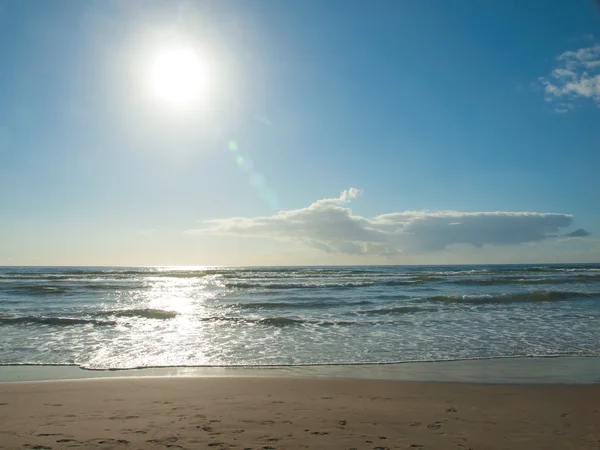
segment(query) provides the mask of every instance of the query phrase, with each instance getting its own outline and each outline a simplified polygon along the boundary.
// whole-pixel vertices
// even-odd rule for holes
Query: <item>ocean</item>
[[[91,369],[128,369],[149,367],[214,366],[295,366],[351,364],[384,364],[417,361],[473,360],[515,357],[600,356],[600,265],[578,265],[400,266],[300,267],[0,267],[0,365],[65,365]]]

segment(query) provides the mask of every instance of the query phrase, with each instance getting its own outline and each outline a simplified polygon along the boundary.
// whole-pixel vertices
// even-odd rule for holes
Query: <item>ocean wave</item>
[[[600,276],[579,274],[570,277],[538,278],[524,278],[516,276],[503,277],[480,279],[463,279],[449,281],[453,284],[472,286],[487,286],[498,285],[521,284],[528,284],[532,285],[541,284],[551,284],[555,285],[564,284],[575,284],[596,283],[600,282]]]
[[[179,313],[172,311],[149,308],[143,308],[139,309],[133,309],[111,310],[94,313],[95,316],[118,317],[126,317],[131,318],[135,317],[139,318],[158,319],[169,319],[177,317]]]
[[[372,304],[372,302],[366,300],[354,302],[345,302],[341,300],[336,301],[305,301],[293,302],[289,301],[279,302],[280,301],[268,302],[238,303],[234,305],[241,309],[314,309],[337,307],[346,307],[366,305]]]
[[[27,316],[22,316],[20,317],[0,317],[0,325],[40,325],[61,326],[84,325],[92,325],[105,326],[116,325],[116,321],[110,321],[89,319],[77,318],[53,317]]]
[[[203,322],[215,322],[237,326],[242,325],[259,325],[279,327],[293,326],[310,325],[323,327],[338,326],[361,326],[368,327],[376,325],[386,325],[404,323],[395,320],[389,321],[341,320],[330,320],[304,319],[297,317],[276,317],[254,318],[239,317],[219,316],[214,316],[210,317],[205,317],[199,320]]]
[[[442,281],[446,279],[444,277],[436,276],[420,276],[418,277],[413,277],[408,279],[394,280],[387,281],[381,283],[381,285],[388,286],[409,286],[427,283],[429,282]]]
[[[572,266],[547,266],[525,267],[516,267],[511,269],[513,270],[525,272],[578,272],[589,271],[593,272],[600,271],[600,267],[597,265],[576,265]]]
[[[278,327],[282,327],[292,325],[299,325],[306,322],[301,319],[295,319],[283,317],[273,317],[271,318],[267,318],[261,319],[257,322],[262,325],[266,325]]]
[[[600,299],[600,293],[587,293],[577,292],[555,291],[541,291],[537,292],[531,292],[507,294],[466,295],[443,295],[423,298],[422,300],[441,302],[468,303],[478,303],[482,304],[497,303],[528,302],[541,302],[562,301],[589,298],[595,298]]]
[[[591,274],[586,273],[582,274],[579,274],[571,275],[578,280],[584,280],[592,282],[600,282],[600,274]]]
[[[482,267],[470,266],[441,266],[424,268],[419,266],[412,268],[406,268],[406,273],[416,277],[423,275],[428,276],[459,277],[483,275],[493,277],[497,275],[505,275],[523,273],[583,273],[587,272],[596,273],[600,272],[600,264],[594,265],[551,265],[533,266],[511,265],[502,265]]]
[[[11,284],[0,287],[0,291],[11,294],[45,295],[50,295],[63,294],[72,290],[69,286],[60,286],[38,285],[9,285]]]
[[[396,307],[378,308],[379,309],[363,310],[359,311],[360,314],[371,315],[393,315],[408,314],[422,312],[435,312],[439,310],[436,308],[431,308],[415,306],[394,306]]]
[[[360,287],[372,286],[376,283],[373,281],[347,281],[349,282],[335,283],[321,283],[323,284],[315,283],[311,284],[305,283],[278,283],[242,282],[235,282],[226,284],[227,287],[241,289],[257,289],[276,290],[299,289],[350,289]]]
[[[229,282],[225,285],[230,288],[245,289],[257,289],[276,290],[299,289],[349,289],[376,286],[413,286],[436,281],[443,281],[445,278],[437,276],[422,276],[382,281],[378,280],[379,277],[368,277],[358,281],[341,281],[325,283],[305,283],[301,282],[275,283],[265,283],[260,280],[236,282]],[[385,274],[384,277],[389,277],[389,274]]]
[[[207,317],[204,317],[198,320],[202,322],[216,322],[237,325],[243,325],[254,324],[271,326],[282,327],[292,325],[299,325],[307,323],[309,321],[299,318],[277,317],[256,318],[221,316],[211,316]]]
[[[339,268],[333,269],[314,269],[292,268],[280,270],[274,267],[274,269],[248,270],[242,271],[230,270],[226,272],[218,271],[212,273],[221,275],[225,278],[252,279],[270,279],[293,278],[337,278],[355,275],[372,276],[378,276],[382,274],[374,270],[359,270]]]
[[[18,304],[20,304],[23,302],[20,300],[14,300],[0,299],[0,305]]]
[[[85,284],[75,284],[77,289],[85,291],[85,290],[112,291],[126,290],[141,289],[145,287],[144,284],[138,281],[134,281],[127,283],[120,282],[116,283],[112,280],[101,283]]]

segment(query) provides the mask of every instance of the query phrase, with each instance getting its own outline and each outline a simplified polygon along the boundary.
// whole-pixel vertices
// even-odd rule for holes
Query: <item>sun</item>
[[[149,68],[148,75],[148,83],[151,94],[157,99],[174,107],[188,107],[198,104],[208,93],[208,87],[210,66],[207,59],[202,57],[200,53],[188,46],[162,48],[156,55]]]

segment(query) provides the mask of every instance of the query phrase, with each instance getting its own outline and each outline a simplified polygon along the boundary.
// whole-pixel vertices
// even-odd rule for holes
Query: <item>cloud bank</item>
[[[282,211],[270,216],[253,218],[237,217],[204,221],[202,228],[187,232],[196,233],[273,239],[303,244],[327,253],[355,255],[395,255],[403,252],[418,253],[451,249],[454,245],[465,244],[480,247],[487,245],[500,246],[525,244],[557,237],[562,229],[571,226],[574,217],[568,214],[525,212],[406,211],[379,215],[370,219],[354,214],[347,204],[362,195],[362,190],[351,188],[342,192],[339,197],[317,200],[306,208]],[[590,234],[580,228],[569,235],[583,237]]]
[[[556,57],[557,65],[550,75],[539,79],[543,87],[547,101],[555,103],[557,112],[566,112],[574,107],[575,101],[579,99],[591,99],[596,105],[600,107],[600,44],[595,44],[591,46],[572,51],[567,51]]]

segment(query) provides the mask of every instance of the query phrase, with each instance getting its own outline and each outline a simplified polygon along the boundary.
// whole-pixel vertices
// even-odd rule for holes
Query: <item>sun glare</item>
[[[187,47],[164,48],[157,54],[150,67],[148,80],[151,93],[156,98],[175,107],[185,107],[198,104],[207,94],[209,63],[191,48]]]

